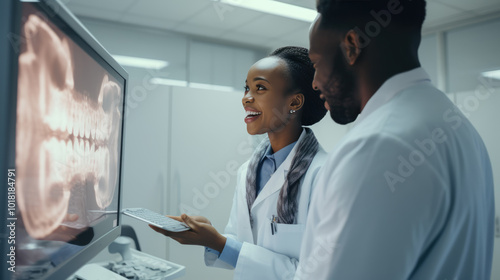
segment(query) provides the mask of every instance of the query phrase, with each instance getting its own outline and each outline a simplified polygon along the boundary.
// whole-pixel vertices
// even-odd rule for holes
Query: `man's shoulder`
[[[454,151],[464,149],[473,153],[484,153],[485,148],[479,135],[471,123],[449,99],[446,95],[433,87],[428,85],[409,88],[399,94],[355,125],[344,138],[334,151],[330,154],[326,164],[336,166],[338,162],[345,161],[355,162],[359,164],[367,163],[369,159],[378,159],[378,165],[387,165],[397,161],[398,157],[419,156],[426,159],[425,164],[435,166],[445,162],[454,156]],[[396,160],[382,162],[384,158]]]
[[[359,138],[382,137],[395,139],[413,145],[415,141],[434,136],[440,138],[443,133],[448,139],[455,138],[475,138],[479,137],[478,133],[470,122],[445,94],[431,85],[424,84],[407,88],[386,103],[367,117],[353,129],[352,140],[358,140]]]

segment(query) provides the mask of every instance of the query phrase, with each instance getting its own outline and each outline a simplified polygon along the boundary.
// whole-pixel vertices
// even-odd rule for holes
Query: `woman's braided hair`
[[[312,84],[314,76],[315,70],[311,61],[309,58],[307,48],[288,46],[277,49],[268,56],[273,57],[277,57],[281,59],[286,63],[290,78],[294,88],[298,89],[304,96],[305,101],[302,108],[303,112],[301,121],[302,125],[307,126],[315,124],[323,118],[327,111],[324,105],[324,101],[321,100],[319,96],[320,93],[312,88]]]

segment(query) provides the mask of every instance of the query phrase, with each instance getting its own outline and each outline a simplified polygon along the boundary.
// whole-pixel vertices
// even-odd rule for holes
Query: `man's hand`
[[[185,223],[192,229],[182,232],[172,232],[150,225],[149,226],[154,230],[175,240],[181,244],[190,245],[199,245],[211,248],[220,252],[223,250],[226,242],[226,237],[222,236],[211,224],[207,218],[200,216],[193,216],[191,217],[183,213],[180,217],[172,216],[168,216],[171,218]]]

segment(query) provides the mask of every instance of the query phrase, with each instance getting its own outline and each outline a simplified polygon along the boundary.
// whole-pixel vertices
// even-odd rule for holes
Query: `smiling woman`
[[[285,47],[276,50],[269,56],[256,62],[248,71],[242,103],[247,115],[244,120],[249,134],[268,134],[249,160],[240,167],[229,221],[223,236],[215,229],[207,218],[184,215],[172,218],[188,223],[191,230],[181,233],[170,232],[153,227],[154,230],[172,238],[182,244],[192,244],[206,246],[205,263],[210,266],[235,269],[235,279],[275,279],[293,276],[299,263],[298,259],[312,188],[312,184],[320,167],[326,158],[326,153],[320,146],[311,130],[303,127],[320,121],[327,112],[318,92],[312,89],[314,70],[306,49],[297,47]]]
[[[250,68],[245,87],[245,94],[243,100],[243,104],[247,113],[245,120],[247,124],[247,129],[250,134],[259,134],[271,132],[273,138],[275,133],[301,130],[301,125],[312,125],[321,119],[326,114],[326,109],[322,107],[322,102],[317,91],[312,89],[312,79],[314,75],[314,69],[308,57],[308,53],[306,49],[295,47],[286,47],[275,50],[270,56],[259,61]],[[287,125],[289,129],[282,129]],[[260,119],[260,122],[253,122]]]

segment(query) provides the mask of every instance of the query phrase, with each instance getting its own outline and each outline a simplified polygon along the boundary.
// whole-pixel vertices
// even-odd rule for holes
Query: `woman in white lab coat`
[[[191,216],[172,217],[184,222],[190,226],[191,230],[179,233],[169,232],[152,226],[153,229],[182,243],[206,246],[205,263],[210,266],[235,269],[235,279],[290,279],[295,274],[312,190],[317,172],[326,158],[326,153],[320,146],[311,130],[302,126],[315,124],[325,116],[326,110],[318,92],[312,89],[314,70],[306,49],[297,47],[285,47],[276,50],[269,56],[260,60],[251,67],[248,73],[242,102],[247,115],[245,119],[248,133],[253,135],[267,133],[267,138],[258,146],[251,159],[242,165],[239,170],[230,218],[223,235],[218,232],[205,217]]]

